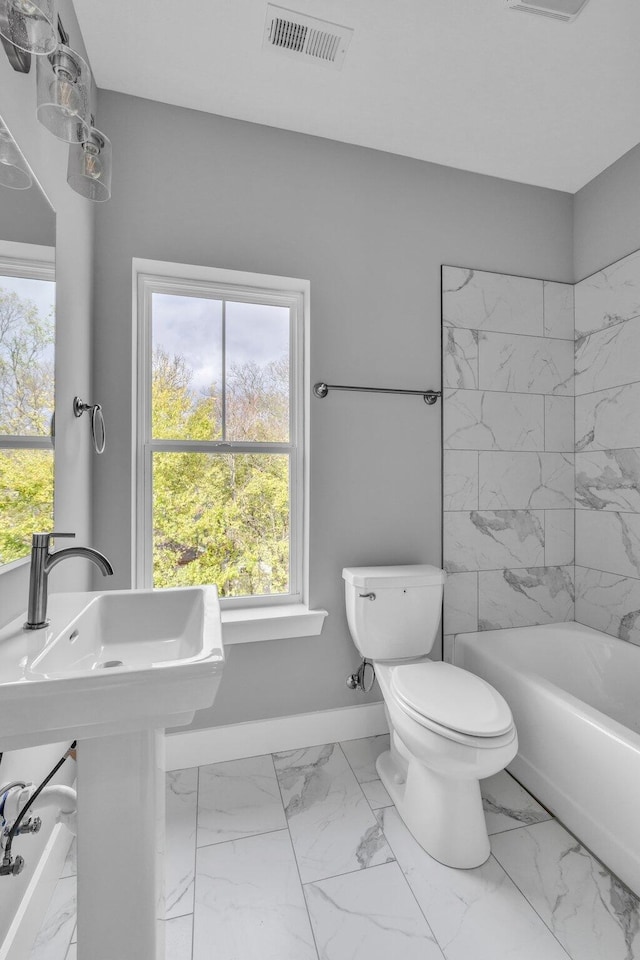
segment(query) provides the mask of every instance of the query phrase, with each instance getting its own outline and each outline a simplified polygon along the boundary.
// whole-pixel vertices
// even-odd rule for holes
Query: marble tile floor
[[[483,798],[493,853],[484,866],[473,870],[451,870],[427,856],[408,832],[376,774],[375,759],[388,745],[387,735],[216,764],[167,775],[166,960],[385,960],[396,955],[404,960],[640,960],[640,906],[638,900],[505,771],[482,782]],[[72,847],[30,960],[75,960],[75,860]]]

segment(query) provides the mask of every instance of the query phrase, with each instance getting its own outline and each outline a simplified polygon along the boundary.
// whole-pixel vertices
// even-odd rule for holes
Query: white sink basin
[[[150,590],[52,595],[49,604],[50,626],[38,631],[22,631],[23,616],[0,632],[0,752],[69,738],[77,740],[188,723],[197,709],[211,705],[220,681],[224,662],[217,591],[213,586],[154,591]]]

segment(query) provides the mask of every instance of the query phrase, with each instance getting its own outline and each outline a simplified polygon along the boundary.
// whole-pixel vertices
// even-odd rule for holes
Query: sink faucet
[[[104,576],[113,575],[113,569],[108,559],[96,550],[86,547],[73,547],[50,553],[50,540],[57,537],[74,538],[74,533],[53,533],[37,533],[32,535],[32,541],[27,621],[23,624],[23,629],[28,630],[41,629],[49,624],[46,614],[47,608],[48,576],[54,566],[66,559],[76,557],[85,557],[98,566]]]

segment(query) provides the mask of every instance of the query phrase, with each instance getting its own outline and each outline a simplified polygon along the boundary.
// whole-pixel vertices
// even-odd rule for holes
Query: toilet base
[[[381,779],[405,824],[417,841],[430,856],[447,866],[470,869],[482,865],[490,856],[490,846],[482,804],[479,781],[472,779],[455,779],[438,774],[412,757],[408,762],[394,750],[385,752],[378,757],[376,766]]]

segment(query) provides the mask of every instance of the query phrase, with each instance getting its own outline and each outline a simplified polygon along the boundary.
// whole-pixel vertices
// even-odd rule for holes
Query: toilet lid
[[[417,713],[451,730],[479,737],[495,737],[506,733],[512,728],[513,720],[509,706],[501,695],[483,679],[467,671],[444,662],[423,661],[423,662],[398,666],[392,671],[391,688],[398,699]]]

